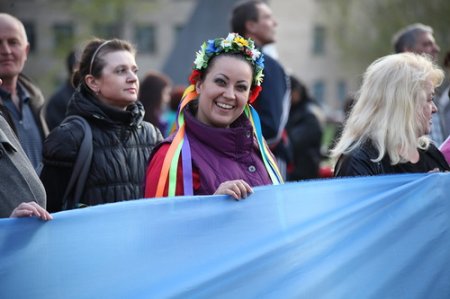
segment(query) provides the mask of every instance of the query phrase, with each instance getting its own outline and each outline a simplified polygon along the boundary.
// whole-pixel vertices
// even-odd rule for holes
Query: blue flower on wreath
[[[215,40],[208,40],[207,43],[206,49],[205,51],[208,56],[209,56],[214,53],[218,52],[218,49],[215,44]]]
[[[263,70],[264,66],[264,57],[265,56],[261,55],[260,56],[255,62],[255,63],[258,68],[262,68]]]

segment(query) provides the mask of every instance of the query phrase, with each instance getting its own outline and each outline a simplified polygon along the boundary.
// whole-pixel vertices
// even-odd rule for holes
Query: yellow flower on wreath
[[[234,41],[236,43],[244,47],[248,47],[249,45],[248,40],[245,39],[245,38],[238,36],[240,37],[236,37]]]

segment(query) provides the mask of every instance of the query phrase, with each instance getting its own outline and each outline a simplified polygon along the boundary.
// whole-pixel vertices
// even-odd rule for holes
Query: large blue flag
[[[450,298],[450,174],[436,173],[432,174],[400,175],[321,180],[255,188],[255,193],[245,200],[237,202],[225,196],[186,197],[138,200],[63,212],[54,214],[54,220],[46,222],[35,219],[0,219],[0,298],[196,298]]]

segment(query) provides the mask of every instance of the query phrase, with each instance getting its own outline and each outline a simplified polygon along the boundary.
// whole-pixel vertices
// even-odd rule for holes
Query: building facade
[[[140,75],[151,69],[162,70],[167,61],[173,58],[173,49],[180,33],[193,23],[192,16],[196,10],[197,5],[202,4],[202,0],[136,0],[132,1],[114,0],[107,2],[101,0],[81,1],[57,0],[3,0],[0,4],[0,10],[16,16],[25,23],[32,49],[24,72],[34,79],[42,88],[47,98],[65,77],[64,57],[73,45],[80,47],[87,38],[97,36],[105,38],[118,37],[132,41],[138,48],[137,62],[140,67]],[[277,42],[271,50],[285,67],[288,72],[293,74],[306,84],[311,94],[321,103],[330,117],[338,119],[342,118],[341,110],[348,95],[354,92],[358,86],[362,70],[352,70],[342,62],[337,49],[326,25],[326,17],[316,0],[282,0],[284,1],[268,1],[278,22],[277,33]],[[229,12],[212,11],[209,13],[221,16],[217,22],[228,22]],[[195,30],[195,34],[202,35],[201,28],[209,28],[208,24],[198,27],[198,19],[205,13],[196,15],[197,26]],[[216,36],[223,36],[225,32],[217,32]],[[222,23],[222,28],[229,26]]]

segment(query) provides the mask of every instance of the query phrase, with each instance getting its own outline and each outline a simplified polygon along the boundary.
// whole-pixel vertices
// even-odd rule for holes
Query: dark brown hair
[[[258,5],[266,3],[264,1],[258,0],[252,0],[248,1],[242,1],[236,4],[233,8],[230,23],[232,31],[244,37],[246,36],[246,21],[253,21],[257,22],[259,17]]]
[[[88,42],[83,51],[81,57],[78,70],[75,71],[72,78],[72,84],[76,87],[81,84],[84,83],[84,79],[86,75],[90,74],[97,78],[101,76],[102,71],[106,64],[106,63],[103,59],[104,56],[109,53],[119,51],[128,51],[133,54],[137,53],[135,49],[128,41],[118,39],[106,40],[95,38]]]
[[[139,98],[140,102],[144,105],[145,112],[144,120],[149,122],[156,126],[160,126],[159,119],[160,115],[162,111],[162,99],[163,89],[172,84],[170,79],[165,75],[161,73],[154,71],[149,71],[144,77],[140,84]]]

